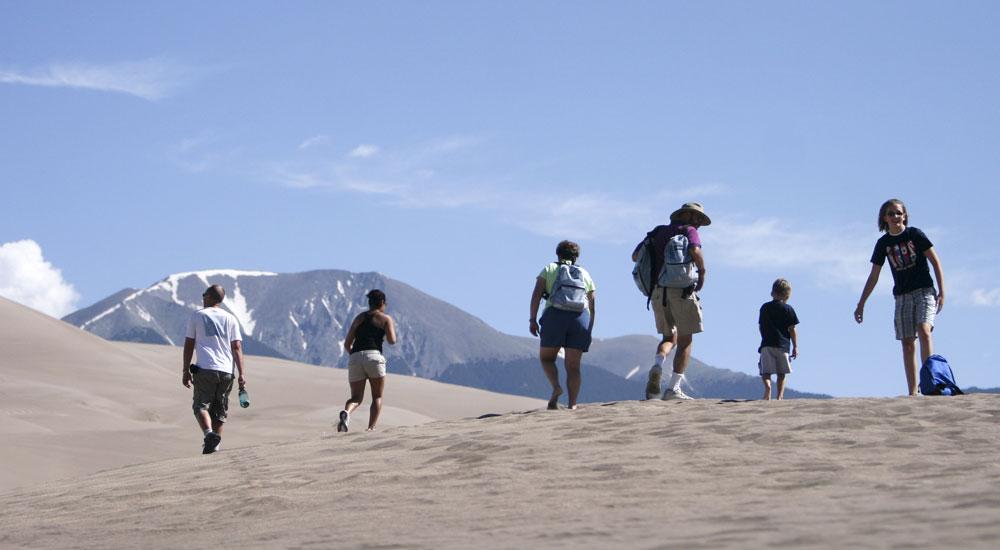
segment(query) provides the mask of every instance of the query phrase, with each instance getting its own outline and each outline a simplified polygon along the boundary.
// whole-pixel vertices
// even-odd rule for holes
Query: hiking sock
[[[203,435],[207,435],[206,436],[211,433],[212,433],[212,429],[210,428],[205,428],[207,429],[203,429]]]
[[[662,365],[666,358],[666,356],[658,354],[657,353],[654,357],[654,366],[662,368]]]
[[[667,388],[671,391],[676,391],[679,387],[679,386],[685,375],[674,372],[671,377],[670,381]]]

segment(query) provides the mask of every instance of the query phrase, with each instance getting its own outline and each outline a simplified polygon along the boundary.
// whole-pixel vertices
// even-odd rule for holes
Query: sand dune
[[[190,409],[190,390],[180,385],[180,348],[109,342],[63,322],[0,298],[0,445],[0,490],[127,465],[200,453],[201,437]],[[269,358],[248,357],[248,383],[253,406],[244,410],[233,404],[223,447],[241,446],[313,436],[334,430],[332,424],[348,394],[345,370],[317,367]],[[537,407],[544,402],[393,375],[387,382],[386,405],[379,423],[384,427],[418,424],[441,419],[456,419]],[[356,425],[367,425],[367,406],[356,415]]]
[[[1000,396],[976,395],[951,398],[849,399],[771,402],[631,402],[586,406],[578,411],[540,411],[391,428],[377,433],[305,434],[282,443],[231,447],[222,452],[109,470],[71,481],[56,482],[0,495],[0,546],[7,548],[100,548],[115,547],[202,548],[219,545],[242,548],[403,548],[534,547],[553,548],[658,547],[699,548],[738,547],[993,547],[1000,533],[1000,465],[996,453]]]
[[[994,547],[1000,534],[1000,464],[996,450],[1000,435],[1000,395],[923,398],[807,400],[775,402],[627,402],[585,406],[577,411],[544,411],[542,402],[403,377],[391,377],[382,431],[335,434],[331,422],[346,392],[345,372],[262,358],[249,359],[253,407],[235,412],[221,452],[200,456],[200,438],[187,405],[190,393],[179,384],[179,349],[110,343],[52,319],[0,299],[0,548],[401,548],[812,547]]]

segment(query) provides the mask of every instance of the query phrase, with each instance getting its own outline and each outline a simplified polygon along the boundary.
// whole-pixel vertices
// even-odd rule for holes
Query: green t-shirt
[[[546,294],[551,294],[557,275],[558,269],[560,264],[556,262],[551,262],[537,276],[545,281],[545,290]],[[584,279],[585,289],[588,294],[597,290],[593,280],[585,268],[578,266],[581,271]],[[550,307],[548,301],[545,308]]]

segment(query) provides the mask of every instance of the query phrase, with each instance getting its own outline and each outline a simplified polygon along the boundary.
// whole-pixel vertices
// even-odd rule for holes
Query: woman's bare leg
[[[361,380],[359,381],[349,382],[351,392],[351,396],[345,404],[344,410],[346,410],[349,414],[363,402],[363,398],[365,386],[365,380]]]
[[[558,409],[558,398],[562,393],[562,389],[559,383],[558,372],[556,366],[556,359],[558,355],[559,348],[545,347],[541,347],[539,354],[540,362],[545,375],[553,389],[548,405],[548,409]]]
[[[581,375],[582,350],[566,348],[565,351],[564,363],[567,373],[568,407],[571,409],[577,409],[577,401],[580,390],[582,380]]]
[[[371,386],[372,400],[372,404],[370,407],[370,413],[368,431],[373,431],[380,414],[382,407],[382,399],[385,382],[385,377],[380,377],[378,378],[369,378],[368,380]]]

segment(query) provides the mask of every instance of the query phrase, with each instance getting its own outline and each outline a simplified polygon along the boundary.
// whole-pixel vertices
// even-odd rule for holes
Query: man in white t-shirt
[[[183,354],[183,369],[182,384],[190,389],[193,380],[193,410],[198,423],[204,433],[203,454],[211,454],[220,448],[223,426],[227,416],[229,394],[233,386],[235,367],[238,372],[238,383],[240,388],[245,386],[244,367],[240,329],[236,317],[221,307],[226,292],[221,285],[212,285],[202,294],[204,309],[193,312],[188,321]],[[197,364],[190,363],[196,353]]]

